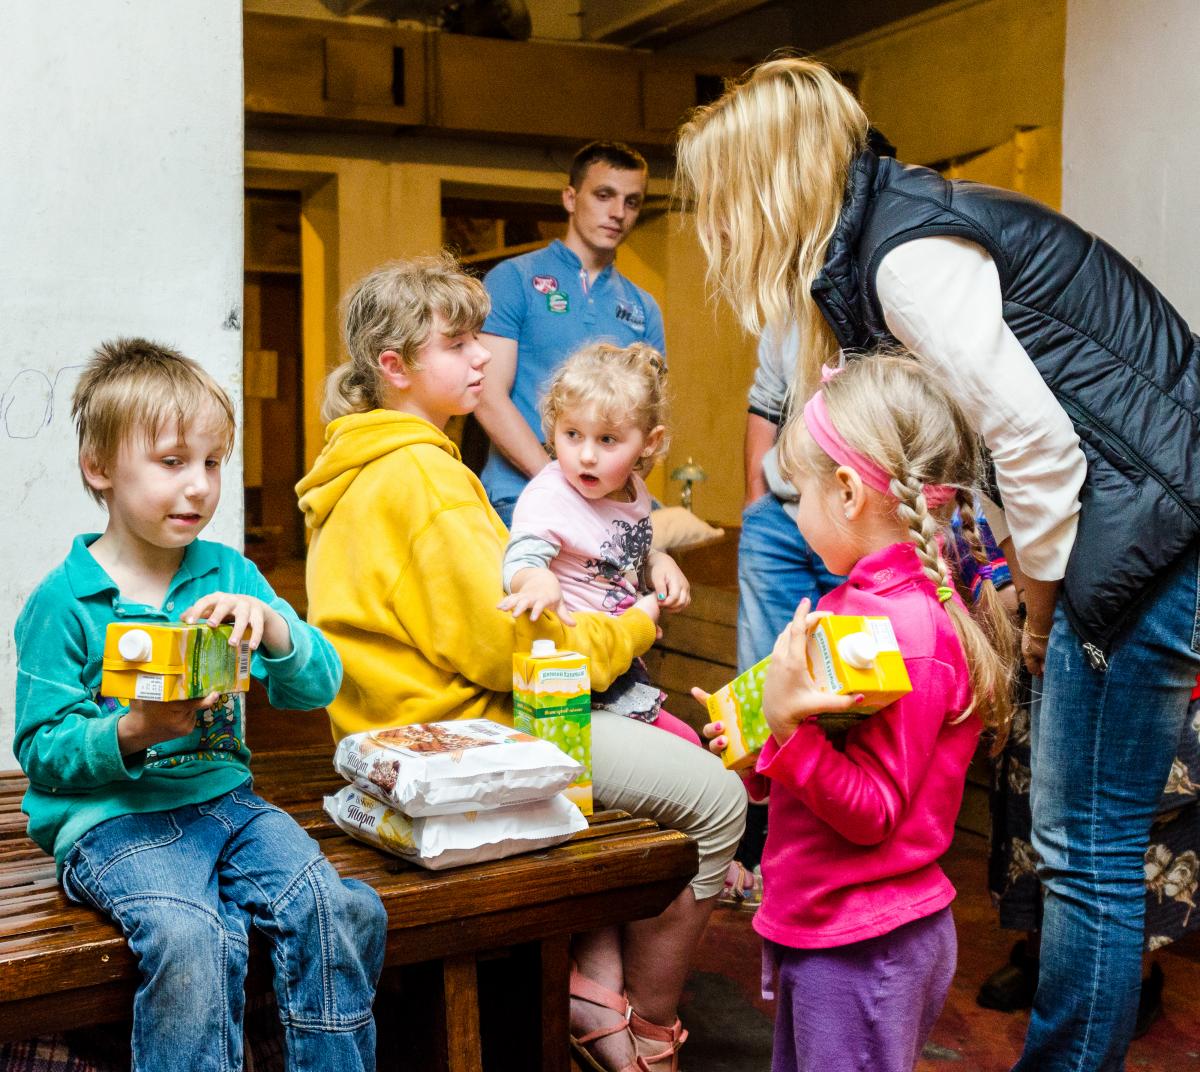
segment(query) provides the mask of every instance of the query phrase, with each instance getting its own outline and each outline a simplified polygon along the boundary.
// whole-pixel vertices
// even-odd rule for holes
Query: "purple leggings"
[[[929,917],[913,921],[885,935],[837,948],[798,950],[767,943],[767,956],[775,959],[778,975],[772,1072],[912,1072],[924,1044],[943,1007],[956,966],[957,943],[954,923],[949,907]]]

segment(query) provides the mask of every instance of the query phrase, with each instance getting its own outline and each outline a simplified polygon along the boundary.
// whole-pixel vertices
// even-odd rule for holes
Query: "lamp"
[[[694,463],[693,459],[689,456],[686,463],[672,471],[670,478],[674,481],[683,481],[683,487],[680,503],[689,512],[692,508],[692,488],[694,483],[698,483],[707,479],[707,474],[700,465]]]

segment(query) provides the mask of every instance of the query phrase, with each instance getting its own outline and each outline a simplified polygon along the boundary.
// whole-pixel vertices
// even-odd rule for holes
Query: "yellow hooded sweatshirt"
[[[341,691],[329,708],[335,737],[384,725],[484,717],[511,724],[512,654],[529,650],[534,636],[551,637],[558,647],[590,655],[593,689],[604,689],[655,641],[655,629],[648,615],[633,609],[618,617],[579,612],[574,629],[545,613],[536,624],[495,608],[502,598],[501,561],[508,534],[475,475],[461,462],[457,448],[441,430],[416,416],[379,409],[338,418],[329,424],[322,453],[296,489],[312,536],[307,562],[308,619],[325,633],[341,657],[345,671]]]

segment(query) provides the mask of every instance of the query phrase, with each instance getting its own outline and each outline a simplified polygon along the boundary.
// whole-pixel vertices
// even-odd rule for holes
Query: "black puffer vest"
[[[952,235],[977,243],[990,253],[999,272],[1004,319],[1076,427],[1087,462],[1078,532],[1063,584],[1064,608],[1096,666],[1101,666],[1133,607],[1200,534],[1200,343],[1181,316],[1140,272],[1111,247],[1061,215],[1022,195],[972,183],[944,180],[934,171],[879,158],[867,151],[853,165],[844,207],[812,294],[845,350],[863,350],[893,340],[884,321],[875,290],[877,267],[891,248],[919,238]]]

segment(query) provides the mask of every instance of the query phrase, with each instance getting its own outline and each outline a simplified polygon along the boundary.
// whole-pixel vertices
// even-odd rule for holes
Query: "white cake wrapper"
[[[436,870],[501,858],[554,846],[587,827],[587,821],[577,807],[561,794],[542,800],[485,811],[410,818],[350,785],[324,800],[324,809],[337,826],[350,836],[426,868]]]
[[[366,793],[412,817],[456,814],[546,799],[566,788],[584,768],[553,744],[486,719],[401,726],[352,734],[338,744],[333,765],[347,780]]]

